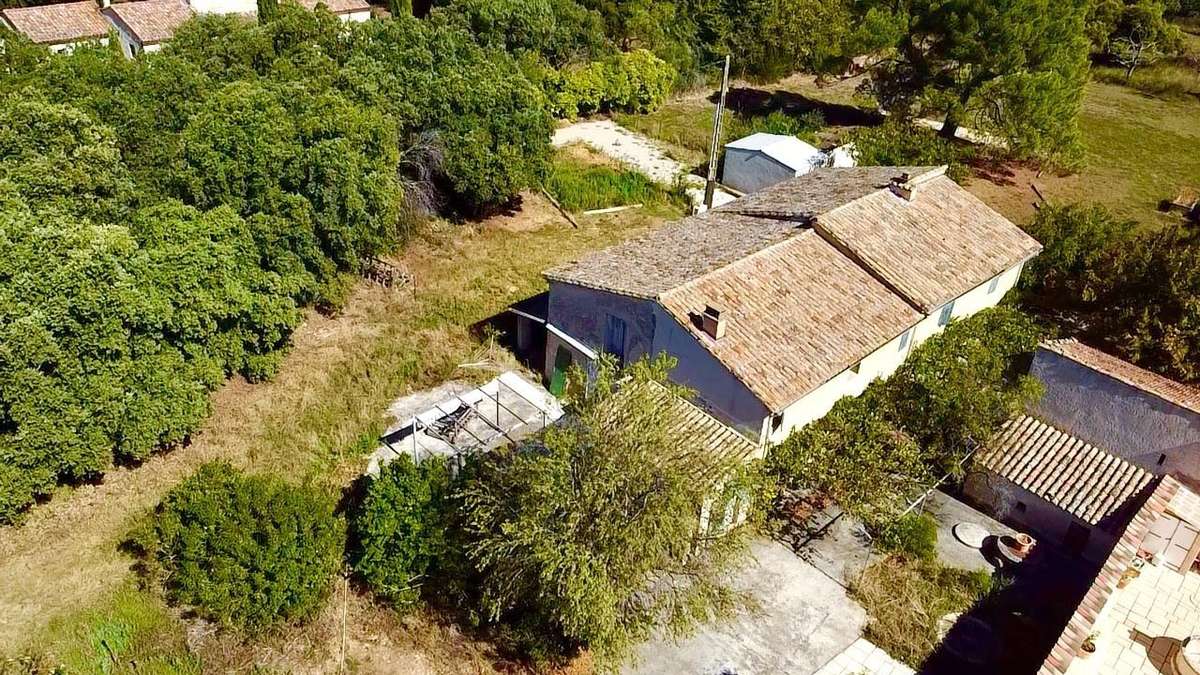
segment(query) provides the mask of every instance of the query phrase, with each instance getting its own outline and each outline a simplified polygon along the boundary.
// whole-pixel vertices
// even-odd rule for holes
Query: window
[[[606,325],[604,339],[604,351],[613,354],[622,365],[625,359],[626,323],[623,319],[608,314]]]
[[[954,301],[951,302],[942,307],[938,321],[938,326],[941,327],[947,326],[952,317],[954,306]]]
[[[987,289],[987,293],[990,294],[994,293],[997,289],[999,284],[1000,279],[999,275],[991,280],[989,284]]]
[[[900,336],[900,340],[899,344],[898,351],[904,351],[908,346],[911,338],[912,330],[913,329],[909,329]]]
[[[862,362],[860,361],[852,366],[850,369],[851,372],[855,374],[860,374]]]
[[[771,431],[775,432],[779,431],[782,426],[783,422],[783,413],[777,413],[772,415],[770,419]]]
[[[1157,461],[1157,465],[1159,466],[1163,466],[1167,458],[1168,457],[1164,454],[1160,454],[1160,455]]]
[[[1015,507],[1016,512],[1019,514],[1023,514],[1027,511],[1027,506],[1025,502],[1021,501],[1017,501]]]

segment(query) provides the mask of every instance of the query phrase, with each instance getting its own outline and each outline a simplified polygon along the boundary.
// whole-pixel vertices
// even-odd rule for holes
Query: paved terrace
[[[1097,652],[1085,658],[1077,657],[1070,665],[1067,675],[1159,675],[1176,672],[1170,663],[1182,642],[1200,628],[1200,574],[1192,573],[1181,574],[1161,565],[1145,564],[1138,575],[1126,587],[1117,589],[1109,599],[1095,626]]]

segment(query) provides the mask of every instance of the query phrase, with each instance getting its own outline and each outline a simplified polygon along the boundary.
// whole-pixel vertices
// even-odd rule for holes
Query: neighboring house
[[[102,14],[115,26],[123,51],[127,57],[132,58],[142,53],[158,51],[163,43],[171,38],[179,26],[193,16],[192,8],[182,0],[138,0],[133,2],[121,2],[103,9]]]
[[[1038,670],[1038,675],[1082,675],[1120,673],[1188,673],[1200,666],[1195,645],[1184,645],[1200,624],[1200,575],[1186,567],[1173,566],[1163,553],[1171,544],[1166,533],[1185,527],[1194,533],[1200,525],[1200,498],[1170,476],[1158,478],[1149,494],[1140,499],[1136,510],[1123,527],[1119,537],[1076,602],[1074,611],[1067,619]],[[1082,646],[1090,636],[1095,652],[1087,655]]]
[[[70,51],[77,45],[88,43],[108,44],[111,26],[101,13],[101,6],[93,0],[28,7],[16,7],[0,10],[0,18],[7,27],[21,33],[37,44],[45,46],[52,52]]]
[[[764,133],[756,133],[725,145],[722,183],[742,193],[751,193],[785,180],[806,174],[826,163],[826,156],[813,146],[793,136]]]
[[[324,5],[327,9],[345,22],[363,22],[371,18],[371,5],[364,0],[300,0],[300,5],[311,11],[315,10],[318,5]]]
[[[944,175],[944,168],[859,167],[821,170],[784,182],[707,213],[683,219],[648,234],[545,272],[550,286],[546,310],[544,368],[552,386],[572,363],[588,364],[603,350],[624,361],[664,352],[678,359],[671,379],[696,391],[698,401],[716,417],[760,443],[783,441],[790,431],[824,415],[840,397],[859,394],[871,380],[892,374],[913,347],[952,321],[996,304],[1016,282],[1023,264],[1040,251],[1041,245]]]
[[[964,495],[1000,521],[1054,543],[1071,552],[1093,562],[1100,562],[1107,556],[1131,517],[1155,482],[1153,474],[1083,441],[1032,416],[1023,415],[1007,422],[999,433],[987,443],[975,459],[975,468],[964,480]],[[1186,547],[1171,554],[1176,567],[1188,568],[1195,555],[1189,551],[1196,539],[1194,529]]]
[[[1200,485],[1200,390],[1153,373],[1074,340],[1057,340],[1044,343],[1036,353],[1029,372],[1044,385],[1045,393],[1032,410],[1039,417],[1084,440],[1107,449],[1114,454],[1155,474],[1169,473],[1190,485]]]

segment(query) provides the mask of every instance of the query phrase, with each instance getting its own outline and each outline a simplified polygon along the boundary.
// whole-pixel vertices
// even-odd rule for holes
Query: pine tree
[[[257,0],[257,10],[258,20],[260,24],[268,23],[277,17],[279,13],[279,5],[278,0]]]
[[[905,0],[897,13],[907,27],[897,47],[897,56],[876,70],[873,85],[882,106],[897,114],[935,117],[943,121],[942,136],[953,138],[960,125],[967,124],[1004,139],[1014,154],[1071,163],[1081,154],[1077,117],[1087,76],[1088,41],[1084,28],[1088,0]]]

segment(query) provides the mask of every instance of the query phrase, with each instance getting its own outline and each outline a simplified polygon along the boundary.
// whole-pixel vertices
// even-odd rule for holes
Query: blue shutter
[[[625,354],[626,324],[624,320],[618,317],[608,315],[606,324],[604,342],[604,351],[615,355],[620,363],[624,364]]]

